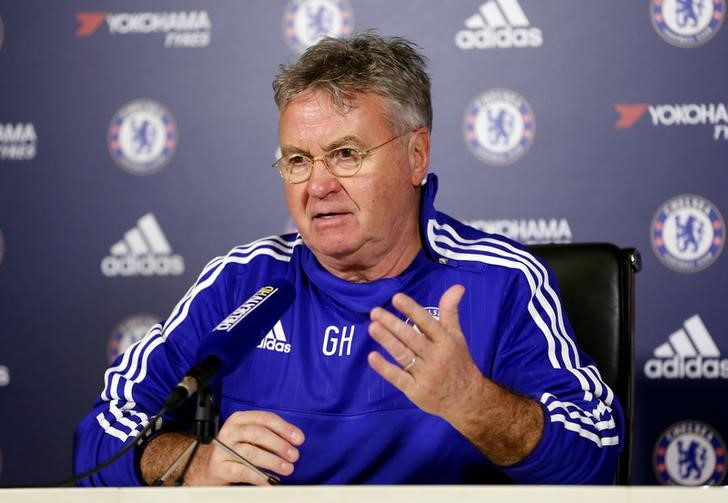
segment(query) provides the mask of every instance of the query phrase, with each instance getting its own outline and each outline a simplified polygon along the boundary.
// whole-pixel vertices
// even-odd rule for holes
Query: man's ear
[[[411,179],[413,186],[419,187],[427,174],[429,168],[430,148],[430,134],[429,129],[425,127],[421,127],[414,131],[410,140],[408,153],[409,157],[411,173]]]

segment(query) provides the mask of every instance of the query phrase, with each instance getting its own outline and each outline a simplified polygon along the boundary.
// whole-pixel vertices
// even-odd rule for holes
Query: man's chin
[[[337,260],[343,260],[351,257],[356,252],[357,248],[347,244],[330,244],[326,245],[322,245],[314,247],[310,247],[317,257],[324,257]]]
[[[306,236],[303,236],[304,241],[307,245],[314,253],[319,260],[329,259],[339,261],[354,258],[353,255],[362,247],[350,239],[344,239],[340,236],[329,238],[314,237],[311,239],[306,239]]]

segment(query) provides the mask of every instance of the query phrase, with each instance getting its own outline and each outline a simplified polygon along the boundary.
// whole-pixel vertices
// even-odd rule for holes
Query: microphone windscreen
[[[277,278],[266,282],[263,286],[223,320],[203,339],[197,353],[196,361],[201,361],[211,355],[216,356],[221,362],[219,374],[224,376],[233,371],[247,355],[253,351],[267,332],[270,331],[292,304],[295,297],[295,291],[293,285],[285,279]]]

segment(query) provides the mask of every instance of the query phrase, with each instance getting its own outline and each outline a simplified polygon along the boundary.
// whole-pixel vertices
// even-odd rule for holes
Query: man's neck
[[[321,266],[334,276],[353,283],[371,282],[376,280],[395,277],[402,273],[413,261],[422,248],[419,238],[411,241],[411,244],[401,251],[391,251],[386,256],[379,258],[373,257],[370,264],[363,263],[359,265],[353,264],[351,257],[345,257],[339,260],[331,257],[321,257],[314,253]]]

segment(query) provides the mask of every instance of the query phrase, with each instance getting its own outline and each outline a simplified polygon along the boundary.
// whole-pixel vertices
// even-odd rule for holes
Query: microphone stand
[[[185,458],[187,460],[181,473],[174,481],[175,486],[181,486],[185,476],[195,456],[200,445],[214,443],[222,448],[239,462],[253,471],[272,485],[277,485],[281,483],[279,478],[273,475],[265,473],[227,445],[216,438],[217,426],[217,416],[214,405],[213,395],[208,386],[203,386],[198,392],[194,426],[195,437],[188,446],[153,484],[155,486],[162,486]]]

